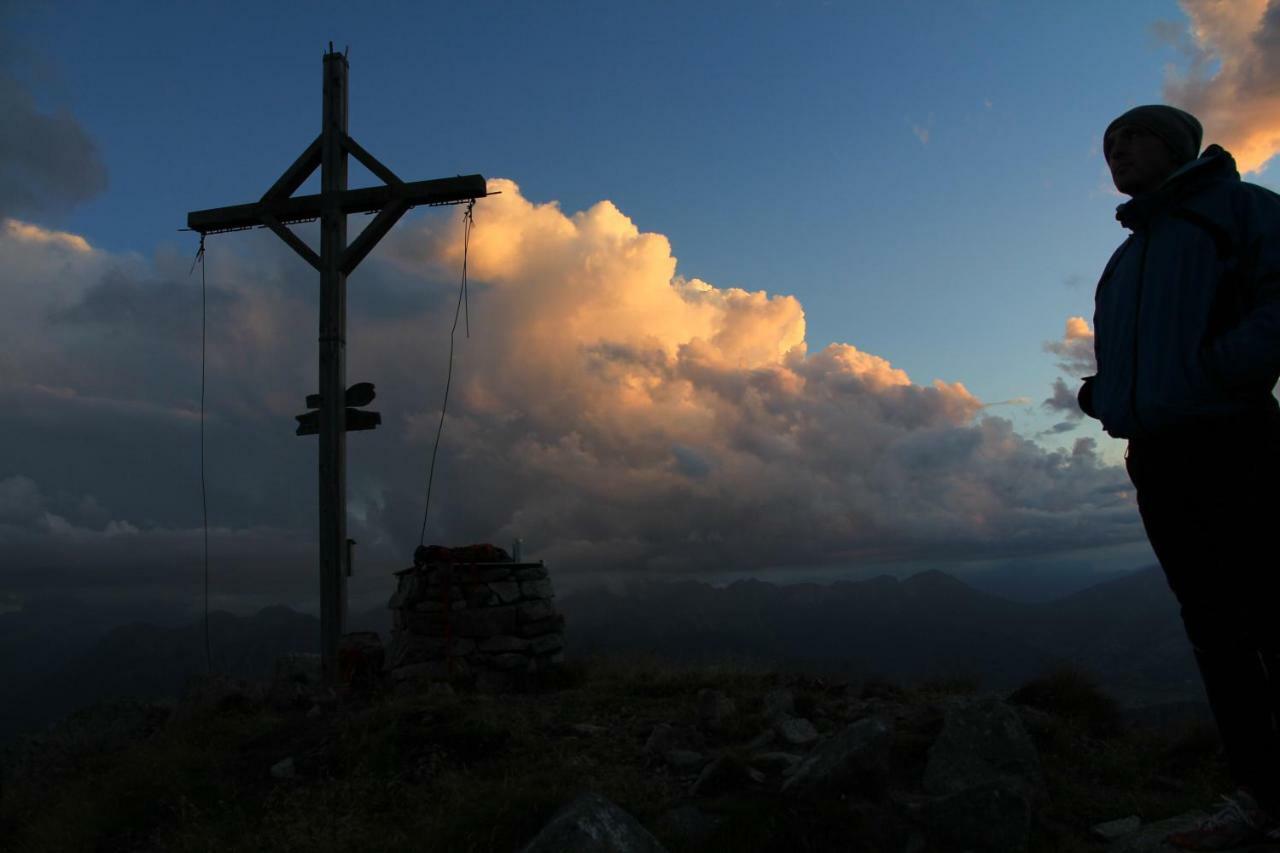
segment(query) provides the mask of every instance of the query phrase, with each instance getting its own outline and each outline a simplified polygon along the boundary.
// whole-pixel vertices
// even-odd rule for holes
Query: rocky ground
[[[1163,851],[1162,835],[1195,818],[1229,787],[1215,733],[1199,723],[1162,728],[1134,725],[1079,672],[1055,671],[1009,694],[985,692],[965,682],[898,685],[882,682],[845,683],[797,673],[753,672],[724,667],[674,669],[656,661],[592,661],[572,664],[523,692],[487,694],[442,684],[405,684],[345,698],[324,690],[296,669],[270,683],[252,684],[213,677],[192,684],[181,701],[167,704],[116,703],[82,712],[6,756],[0,823],[14,850],[318,850],[583,851],[806,850],[963,851]]]

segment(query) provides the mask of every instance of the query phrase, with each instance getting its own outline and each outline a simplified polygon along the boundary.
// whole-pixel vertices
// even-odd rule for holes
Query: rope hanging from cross
[[[319,393],[307,396],[307,408],[316,410],[298,417],[297,435],[319,434],[319,492],[322,667],[326,681],[333,684],[337,675],[337,646],[345,627],[351,540],[346,537],[346,430],[374,429],[381,421],[379,413],[358,409],[374,400],[374,384],[365,382],[346,388],[346,279],[410,207],[468,203],[488,195],[485,178],[478,174],[413,182],[403,181],[348,135],[348,61],[346,55],[332,50],[323,57],[322,131],[257,202],[188,213],[188,229],[206,235],[262,227],[269,228],[320,273],[319,352]],[[353,189],[347,187],[349,154],[384,182],[383,186]],[[288,226],[318,219],[321,225],[320,253],[316,252]],[[377,212],[374,218],[351,244],[347,239],[348,214]],[[293,195],[319,167],[321,175],[321,193],[297,197]]]

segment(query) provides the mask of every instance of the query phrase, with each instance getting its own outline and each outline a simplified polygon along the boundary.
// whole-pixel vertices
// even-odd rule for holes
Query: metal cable
[[[202,232],[199,248],[189,274],[194,271],[195,265],[199,263],[202,274],[201,280],[202,314],[200,430],[200,456],[202,513],[204,536],[204,628],[207,672],[212,672],[209,630],[209,587],[207,502],[205,456],[205,424],[207,309],[206,291],[205,236]]]
[[[420,546],[425,544],[425,534],[429,510],[434,473],[451,384],[454,356],[454,342],[459,316],[466,305],[466,334],[469,339],[469,300],[467,296],[467,270],[470,234],[474,220],[473,212],[475,200],[472,199],[464,212],[464,255],[459,295],[450,336],[450,346],[447,375],[442,408],[430,464],[426,499],[426,504],[420,537]]]

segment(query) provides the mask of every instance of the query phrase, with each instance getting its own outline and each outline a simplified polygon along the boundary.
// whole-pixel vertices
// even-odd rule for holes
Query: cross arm
[[[397,201],[407,208],[419,205],[449,203],[484,197],[488,194],[484,177],[479,174],[407,183],[398,186],[385,186],[348,190],[335,194],[334,204],[339,212],[346,214],[379,211]],[[203,234],[257,227],[266,224],[265,217],[270,217],[283,224],[312,220],[322,216],[327,199],[321,194],[297,197],[266,199],[255,203],[189,212],[188,228]]]

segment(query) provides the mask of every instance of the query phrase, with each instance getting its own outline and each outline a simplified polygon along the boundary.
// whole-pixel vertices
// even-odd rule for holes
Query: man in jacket
[[[1280,577],[1274,533],[1280,521],[1280,406],[1272,392],[1280,376],[1280,195],[1240,180],[1232,155],[1213,144],[1198,156],[1202,129],[1196,117],[1169,106],[1151,105],[1134,108],[1114,120],[1104,133],[1104,154],[1117,190],[1132,198],[1117,208],[1117,220],[1132,232],[1111,258],[1097,286],[1094,317],[1097,375],[1086,378],[1079,394],[1080,407],[1114,437],[1128,439],[1126,465],[1147,535],[1181,608],[1181,614],[1238,789],[1210,819],[1167,840],[1190,849],[1220,849],[1263,838],[1280,839]]]

